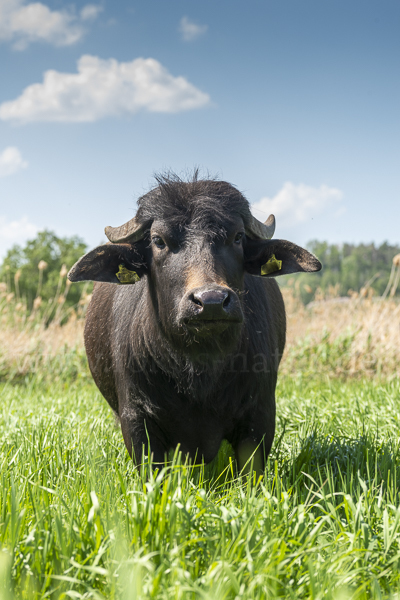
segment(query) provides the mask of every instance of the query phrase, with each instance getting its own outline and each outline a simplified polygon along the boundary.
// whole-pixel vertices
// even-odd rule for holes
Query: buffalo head
[[[234,186],[222,181],[195,179],[187,183],[177,178],[159,177],[157,187],[139,199],[136,217],[119,227],[106,227],[105,231],[110,243],[96,248],[81,258],[67,275],[71,281],[91,280],[118,284],[147,286],[148,298],[154,310],[153,315],[164,336],[170,341],[174,348],[190,354],[194,357],[198,354],[213,356],[231,351],[240,337],[244,318],[242,297],[246,292],[245,275],[268,278],[301,271],[318,271],[322,266],[311,253],[288,241],[271,239],[275,228],[275,220],[272,214],[264,224],[251,215],[248,201]]]

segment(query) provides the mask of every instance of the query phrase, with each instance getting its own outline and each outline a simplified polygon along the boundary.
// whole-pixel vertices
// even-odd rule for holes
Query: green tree
[[[78,303],[82,292],[82,287],[77,284],[73,284],[66,289],[67,284],[66,277],[67,272],[71,267],[86,251],[87,247],[83,240],[77,236],[61,238],[46,230],[38,233],[35,239],[28,241],[24,247],[15,244],[8,252],[0,268],[0,279],[6,282],[10,291],[14,292],[17,298],[26,299],[28,308],[32,308],[35,298],[40,296],[44,303],[51,301],[58,295],[66,294],[66,307]]]

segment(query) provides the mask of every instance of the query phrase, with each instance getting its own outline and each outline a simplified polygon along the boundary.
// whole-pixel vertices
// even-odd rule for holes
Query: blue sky
[[[273,211],[277,218],[276,236],[302,244],[315,238],[332,242],[400,242],[400,116],[400,5],[399,1],[337,0],[214,1],[172,0],[77,2],[13,0],[0,0],[0,257],[15,243],[23,243],[45,227],[61,235],[80,235],[91,247],[104,240],[104,226],[121,224],[133,216],[137,197],[151,187],[153,173],[170,168],[179,174],[197,167],[235,184],[254,206],[254,214],[261,219]]]

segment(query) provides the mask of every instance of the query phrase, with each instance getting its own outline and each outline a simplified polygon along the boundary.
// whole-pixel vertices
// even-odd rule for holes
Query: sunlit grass
[[[400,586],[400,459],[399,429],[400,381],[383,384],[329,381],[315,383],[287,378],[280,381],[276,440],[263,482],[237,478],[230,460],[230,448],[225,444],[214,464],[204,468],[186,466],[178,455],[163,473],[152,475],[147,466],[136,470],[128,457],[120,433],[107,406],[92,383],[82,382],[53,384],[35,378],[19,386],[3,385],[0,408],[0,578],[0,598],[138,598],[250,598],[395,598]]]

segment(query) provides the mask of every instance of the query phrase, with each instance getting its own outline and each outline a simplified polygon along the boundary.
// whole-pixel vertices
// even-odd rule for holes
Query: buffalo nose
[[[198,291],[192,295],[192,301],[199,307],[198,312],[201,313],[203,318],[215,319],[227,317],[229,306],[232,299],[228,290],[206,290],[204,291]]]

